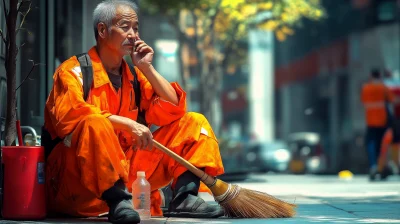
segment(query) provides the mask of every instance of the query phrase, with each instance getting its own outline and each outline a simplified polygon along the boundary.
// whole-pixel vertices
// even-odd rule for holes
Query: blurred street
[[[390,176],[387,181],[381,182],[369,182],[367,175],[356,175],[350,180],[346,180],[340,179],[336,176],[292,175],[281,175],[273,174],[259,175],[252,175],[245,181],[237,183],[246,188],[267,192],[287,201],[296,203],[298,206],[296,217],[288,219],[230,219],[226,218],[205,220],[206,219],[160,218],[152,218],[152,220],[141,222],[144,223],[217,223],[221,224],[230,223],[334,223],[400,223],[400,176]],[[103,223],[107,220],[104,218],[94,218],[90,219],[50,219],[35,223]],[[2,220],[0,223],[31,223],[33,222],[10,221]],[[201,194],[208,201],[213,201],[212,196]]]
[[[126,0],[120,2],[112,0],[3,0],[0,11],[0,27],[0,217],[27,217],[27,211],[37,213],[29,217],[44,217],[46,208],[64,214],[97,214],[103,211],[92,202],[95,194],[106,200],[111,208],[126,197],[113,191],[123,192],[124,188],[119,179],[134,181],[136,171],[145,171],[151,186],[156,189],[170,182],[172,177],[182,183],[172,191],[170,186],[162,188],[163,210],[175,198],[174,209],[183,207],[190,213],[202,213],[176,193],[190,194],[192,179],[176,170],[178,166],[159,152],[142,152],[135,149],[153,138],[211,175],[223,174],[219,179],[250,189],[265,192],[297,205],[297,216],[285,219],[239,219],[229,218],[207,219],[172,218],[154,217],[142,223],[363,223],[400,223],[400,0],[242,0],[194,1]],[[9,221],[0,219],[1,223],[108,223],[106,214],[93,218],[51,217],[38,221]],[[207,202],[216,203],[210,194],[199,193]],[[132,188],[141,190],[140,199],[149,192],[148,188]],[[91,54],[81,63],[79,55]],[[16,212],[16,216],[7,216],[7,211]],[[133,15],[125,19],[125,9]],[[92,121],[92,116],[107,123]],[[31,157],[34,148],[38,153]]]

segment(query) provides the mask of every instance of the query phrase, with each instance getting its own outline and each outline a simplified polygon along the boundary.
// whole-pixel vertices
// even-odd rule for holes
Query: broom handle
[[[189,170],[191,172],[197,176],[206,184],[209,185],[213,184],[214,180],[214,178],[210,176],[210,178],[207,178],[203,181],[204,177],[209,174],[207,174],[203,171],[199,169],[183,158],[171,150],[164,146],[160,143],[153,139],[153,143],[157,149],[161,150],[162,151]]]

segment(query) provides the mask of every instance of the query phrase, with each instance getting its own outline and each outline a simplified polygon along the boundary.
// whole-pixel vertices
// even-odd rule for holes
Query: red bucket
[[[44,219],[46,216],[45,189],[45,170],[44,147],[40,146],[2,146],[2,162],[4,171],[3,188],[3,206],[2,215],[4,219],[27,220],[33,220]]]

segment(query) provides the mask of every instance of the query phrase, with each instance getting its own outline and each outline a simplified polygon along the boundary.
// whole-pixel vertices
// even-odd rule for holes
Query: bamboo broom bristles
[[[282,201],[266,193],[251,190],[243,188],[237,185],[232,185],[210,176],[203,171],[195,167],[187,161],[155,140],[153,140],[155,147],[166,153],[168,155],[186,168],[201,179],[201,181],[209,187],[213,194],[214,198],[225,210],[225,215],[229,217],[248,218],[278,218],[293,217],[295,214],[295,209],[296,205]]]

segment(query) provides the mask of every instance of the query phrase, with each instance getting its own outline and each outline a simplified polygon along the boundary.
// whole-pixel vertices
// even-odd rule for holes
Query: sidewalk
[[[386,182],[369,183],[366,176],[360,176],[356,178],[351,182],[338,181],[335,177],[329,176],[330,177],[316,176],[311,177],[303,176],[265,176],[266,181],[239,183],[242,187],[268,192],[275,196],[298,205],[296,217],[287,219],[231,219],[227,218],[211,219],[164,218],[153,218],[147,221],[142,221],[142,223],[156,224],[167,223],[176,224],[191,223],[215,223],[222,224],[235,223],[239,224],[262,223],[326,223],[400,223],[400,177],[391,178]],[[108,223],[106,218],[92,218],[90,219],[49,219],[38,222],[27,222],[0,220],[0,223],[99,223]],[[206,194],[200,195],[207,201],[215,203],[210,195]]]

